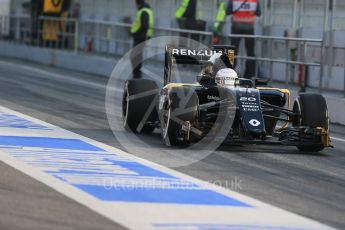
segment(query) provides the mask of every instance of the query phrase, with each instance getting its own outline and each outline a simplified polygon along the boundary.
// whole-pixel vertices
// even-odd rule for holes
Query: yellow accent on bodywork
[[[288,109],[290,109],[291,103],[291,95],[290,90],[286,89],[275,88],[263,87],[257,87],[257,89],[262,90],[276,90],[281,92],[282,93],[286,94],[288,97]]]
[[[172,79],[173,69],[173,61],[171,61],[170,64],[169,80],[170,83]],[[171,52],[171,60],[173,60],[173,55]]]
[[[178,83],[171,83],[167,84],[164,88],[165,89],[169,89],[178,87],[189,86],[200,86],[200,84],[194,84]]]
[[[324,128],[321,128],[323,132],[322,133],[322,143],[324,147],[330,147],[330,131],[329,127],[326,131]]]
[[[330,128],[326,129],[323,127],[318,127],[315,129],[317,133],[316,134],[320,136],[321,136],[322,145],[325,147],[330,147]]]

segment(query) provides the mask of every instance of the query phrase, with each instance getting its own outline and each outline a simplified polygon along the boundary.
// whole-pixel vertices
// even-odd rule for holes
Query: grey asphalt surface
[[[228,188],[232,181],[238,181],[237,191],[262,201],[340,229],[345,229],[345,133],[345,127],[332,125],[332,136],[343,139],[344,141],[333,141],[334,149],[328,149],[318,154],[302,154],[292,147],[252,146],[223,146],[201,161],[175,169],[181,172]],[[0,59],[0,105],[4,106],[69,130],[82,135],[119,148],[121,147],[110,129],[105,112],[105,88],[108,79],[103,77],[74,72],[13,60]],[[5,165],[0,162],[0,229],[121,229],[121,227],[28,177]],[[146,142],[155,147],[162,145],[158,134],[143,138]],[[142,155],[135,154],[157,163],[155,156],[150,156],[150,151]]]

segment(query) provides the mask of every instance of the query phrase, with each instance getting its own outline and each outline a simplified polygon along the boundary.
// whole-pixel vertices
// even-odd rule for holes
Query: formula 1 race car
[[[161,90],[154,81],[144,79],[136,80],[128,80],[125,85],[123,100],[123,123],[125,128],[135,133],[152,133],[156,128],[160,128],[165,145],[171,146],[184,146],[201,140],[211,133],[216,133],[226,125],[227,131],[223,143],[277,145],[296,146],[300,151],[313,152],[321,151],[326,147],[330,147],[330,136],[328,111],[326,101],[322,95],[307,93],[300,94],[291,107],[290,90],[267,87],[269,81],[262,79],[245,79],[239,78],[234,68],[235,55],[233,46],[216,46],[211,50],[197,50],[166,47],[165,56],[164,79],[164,86]],[[190,70],[199,66],[200,73],[190,76],[174,77],[173,67],[178,64],[183,64],[184,67],[191,65]],[[196,79],[196,83],[184,83],[184,79],[192,79]]]

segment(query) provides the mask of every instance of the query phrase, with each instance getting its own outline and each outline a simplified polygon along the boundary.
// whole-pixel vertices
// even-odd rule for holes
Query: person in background
[[[79,0],[75,2],[73,6],[71,14],[71,18],[78,19],[79,19],[81,6],[80,1],[81,0]]]
[[[183,29],[187,29],[188,24],[187,21],[189,20],[194,21],[196,20],[197,8],[197,0],[182,0],[180,5],[175,14],[176,19],[180,28]]]
[[[143,0],[136,0],[137,10],[136,16],[134,21],[132,24],[130,32],[132,36],[134,41],[133,43],[133,47],[137,47],[136,52],[131,52],[131,60],[133,67],[133,79],[139,79],[142,77],[141,70],[143,58],[143,52],[145,45],[145,41],[151,38],[153,34],[154,17],[153,12],[150,6]]]
[[[256,18],[261,15],[260,5],[259,4],[259,0],[229,0],[226,11],[226,15],[232,15],[232,24],[231,33],[235,34],[254,35]],[[250,79],[255,75],[256,69],[256,60],[247,60],[246,65],[244,77]],[[255,42],[253,38],[245,38],[245,44],[247,56],[251,57],[255,57]],[[238,54],[238,47],[242,38],[233,38],[232,43],[236,48],[235,53]]]
[[[222,31],[224,22],[225,22],[226,18],[226,0],[218,0],[217,3],[218,8],[217,11],[214,25],[213,26],[213,44],[215,44],[215,45],[220,43],[220,35]]]
[[[197,28],[197,11],[198,5],[197,7],[198,1],[196,0],[182,0],[180,5],[175,14],[176,19],[179,27],[181,29],[192,30],[196,30]],[[191,38],[197,40],[198,40],[198,36],[194,34],[189,38]],[[188,33],[181,33],[180,36],[183,37],[188,37]],[[180,45],[185,46],[187,45],[180,41]]]

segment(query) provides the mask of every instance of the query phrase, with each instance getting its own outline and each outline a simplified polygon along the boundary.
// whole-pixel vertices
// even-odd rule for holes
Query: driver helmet
[[[217,85],[221,86],[225,86],[234,87],[236,86],[236,82],[238,79],[238,77],[237,72],[230,68],[225,68],[220,70],[219,70],[216,75],[215,81]]]

